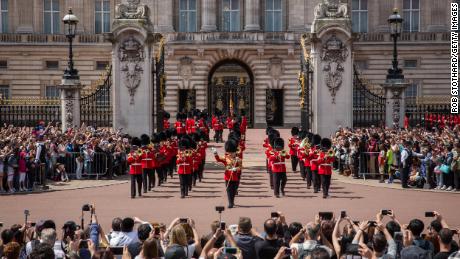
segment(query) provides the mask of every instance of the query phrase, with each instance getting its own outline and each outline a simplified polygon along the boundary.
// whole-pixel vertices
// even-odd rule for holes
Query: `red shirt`
[[[274,173],[285,173],[286,171],[286,169],[285,160],[290,158],[286,151],[285,153],[287,154],[283,155],[282,156],[280,151],[275,151],[269,158],[269,163],[271,167],[271,171]]]
[[[182,154],[179,152],[176,162],[178,168],[177,171],[178,174],[191,174],[192,172],[192,165],[193,161],[191,156],[186,156]]]
[[[239,181],[239,178],[241,174],[241,160],[238,158],[231,158],[229,154],[227,154],[222,158],[216,155],[215,156],[216,161],[223,164],[226,168],[226,170],[224,174],[224,180],[227,181]],[[233,169],[231,164],[235,165],[236,171],[231,170]],[[236,161],[233,160],[236,159]]]

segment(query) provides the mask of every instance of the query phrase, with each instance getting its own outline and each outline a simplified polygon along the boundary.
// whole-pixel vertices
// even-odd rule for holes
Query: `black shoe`
[[[136,196],[131,196],[131,199],[134,199],[135,197]]]
[[[311,186],[307,185],[307,189],[311,189]]]
[[[283,190],[281,193],[282,196],[285,196],[285,192]]]
[[[318,193],[318,190],[314,190],[314,193]]]
[[[327,197],[328,196],[324,194],[323,197],[323,199],[326,199]]]
[[[181,195],[181,199],[184,199],[185,197],[185,195]]]
[[[280,195],[276,195],[276,198],[280,198]]]
[[[233,206],[235,205],[232,204],[228,205],[228,207],[229,209],[235,207]]]
[[[147,190],[142,191],[145,193],[147,193]]]

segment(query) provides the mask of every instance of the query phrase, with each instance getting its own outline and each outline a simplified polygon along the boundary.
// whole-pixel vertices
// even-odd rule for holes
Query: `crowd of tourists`
[[[369,178],[373,177],[378,178],[381,183],[392,184],[395,179],[400,179],[403,188],[426,188],[447,191],[460,191],[460,126],[451,127],[435,128],[431,131],[421,128],[406,129],[398,131],[384,128],[350,129],[342,128],[337,131],[333,139],[336,160],[335,167],[341,174],[356,178],[363,177]]]
[[[109,178],[124,173],[127,167],[126,162],[126,151],[129,151],[130,145],[128,138],[119,131],[108,129],[97,129],[83,125],[78,129],[71,129],[66,132],[62,132],[59,126],[41,121],[35,128],[23,127],[16,127],[12,125],[6,125],[0,128],[0,192],[19,192],[32,191],[34,187],[44,185],[46,180],[65,181],[99,175],[104,175]]]
[[[253,226],[250,218],[245,216],[228,223],[217,220],[210,222],[209,233],[198,233],[195,220],[190,218],[175,218],[169,225],[128,217],[123,218],[117,217],[112,220],[111,229],[105,229],[99,224],[96,209],[93,205],[85,204],[82,209],[90,220],[88,225],[83,222],[79,225],[73,221],[68,221],[59,228],[54,221],[49,219],[33,222],[27,221],[1,229],[0,257],[8,259],[52,259],[56,258],[87,259],[93,258],[152,259],[163,258],[168,259],[217,258],[272,259],[290,258],[295,259],[311,258],[316,259],[341,258],[396,258],[406,259],[418,258],[423,259],[433,258],[437,259],[460,258],[459,245],[459,230],[450,227],[440,213],[434,211],[425,213],[425,218],[415,218],[404,224],[400,223],[393,210],[383,210],[378,212],[375,219],[360,221],[355,221],[352,214],[343,211],[336,215],[332,212],[320,212],[308,222],[288,222],[288,216],[280,212],[272,212],[267,218],[262,226]]]

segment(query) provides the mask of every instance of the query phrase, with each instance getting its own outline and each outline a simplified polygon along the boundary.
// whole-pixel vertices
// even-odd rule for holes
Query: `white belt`
[[[318,159],[314,159],[310,160],[311,162],[316,161],[318,161]]]
[[[191,165],[189,163],[183,163],[181,164],[178,165],[181,166],[184,165],[182,166]]]
[[[149,161],[153,159],[150,158],[146,158],[142,160],[148,160]]]
[[[286,163],[284,162],[276,162],[278,163],[273,163],[273,165],[282,165]]]
[[[141,166],[143,164],[137,163],[134,163],[130,165],[134,166]]]
[[[318,166],[327,166],[332,167],[332,165],[330,164],[321,164]]]

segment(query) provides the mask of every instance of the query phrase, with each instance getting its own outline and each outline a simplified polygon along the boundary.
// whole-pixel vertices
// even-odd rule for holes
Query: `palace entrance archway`
[[[245,64],[237,60],[225,60],[216,64],[210,71],[208,79],[208,108],[211,113],[221,113],[227,116],[232,113],[237,116],[245,114],[248,120],[248,125],[252,127],[254,119],[253,75],[249,67]]]

